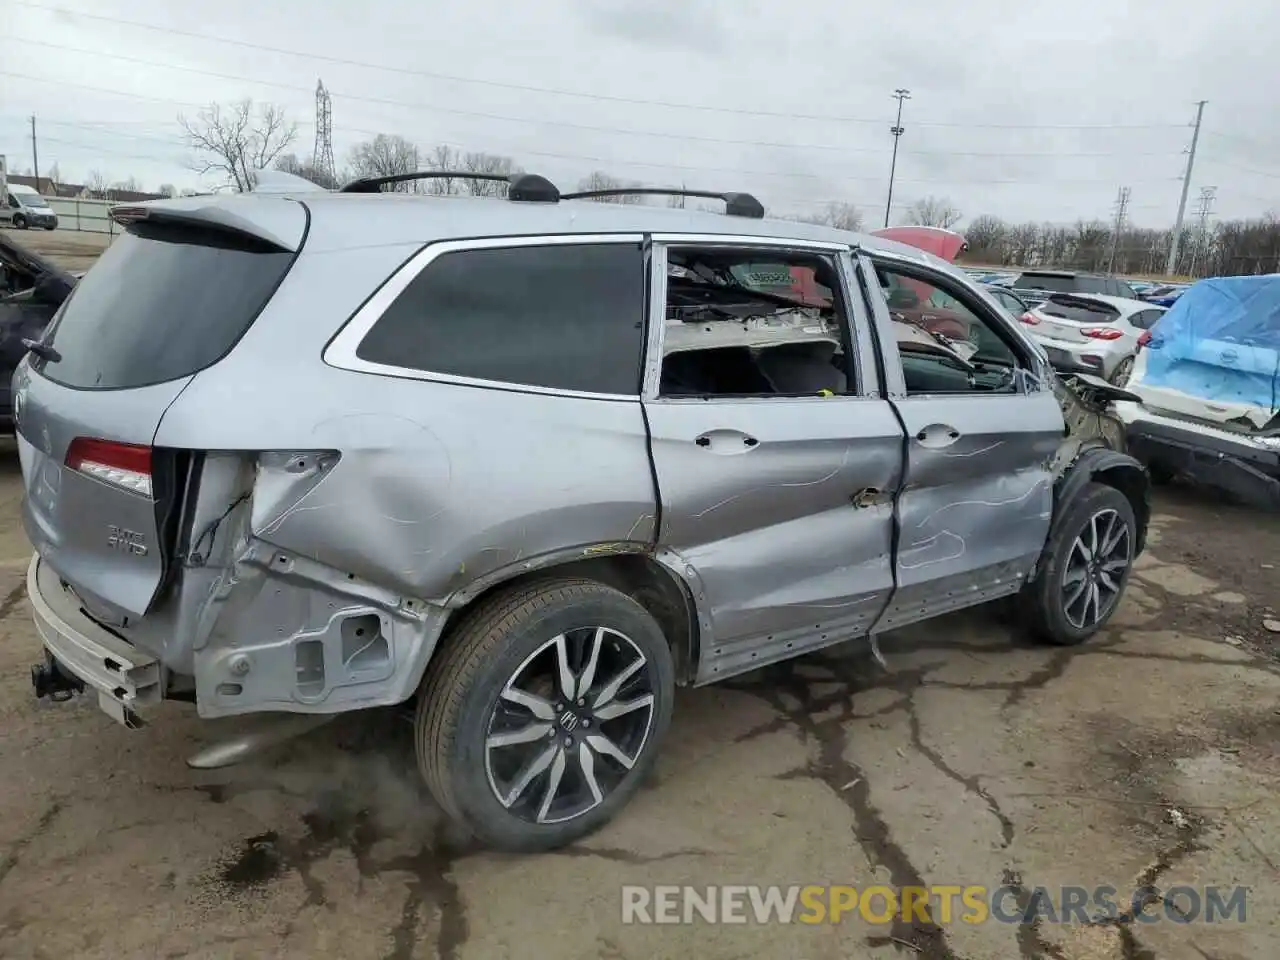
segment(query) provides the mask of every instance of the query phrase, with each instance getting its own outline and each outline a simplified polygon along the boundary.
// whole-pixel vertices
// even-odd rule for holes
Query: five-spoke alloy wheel
[[[555,580],[514,588],[479,604],[449,635],[434,659],[420,693],[416,723],[419,765],[427,785],[443,809],[489,846],[514,851],[550,850],[587,835],[613,816],[643,782],[670,717],[675,682],[671,651],[659,625],[642,606],[626,594],[593,580]]]
[[[1056,645],[1073,645],[1085,641],[1105,625],[1118,606],[1139,548],[1133,504],[1119,489],[1092,481],[1085,486],[1055,521],[1037,579],[1026,587],[1020,599],[1023,613],[1033,632],[1041,639]]]

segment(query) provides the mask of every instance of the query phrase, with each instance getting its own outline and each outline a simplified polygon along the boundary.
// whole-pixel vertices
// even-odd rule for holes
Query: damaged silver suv
[[[679,685],[699,686],[837,643],[875,644],[879,633],[997,598],[1013,598],[1028,629],[1051,644],[1081,643],[1114,613],[1147,530],[1147,478],[1105,407],[1110,386],[1082,376],[1069,388],[999,305],[947,263],[908,246],[820,227],[767,219],[749,194],[720,194],[726,213],[598,203],[528,174],[511,179],[504,200],[385,193],[389,179],[358,181],[334,193],[296,184],[241,195],[162,200],[112,211],[126,231],[83,279],[15,373],[14,406],[26,492],[24,523],[35,548],[27,585],[45,657],[32,671],[38,696],[87,691],[118,722],[138,727],[164,699],[190,702],[204,719],[270,713],[284,731],[357,709],[413,704],[420,774],[441,806],[488,845],[511,850],[552,849],[589,833],[620,811],[655,761]],[[228,763],[262,741],[227,738],[191,760],[196,767]]]

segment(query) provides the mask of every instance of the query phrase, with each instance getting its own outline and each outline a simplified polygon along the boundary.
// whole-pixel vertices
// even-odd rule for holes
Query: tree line
[[[245,100],[228,105],[212,104],[193,117],[178,116],[185,140],[196,159],[191,168],[200,174],[220,173],[235,190],[250,190],[252,171],[270,167],[301,176],[330,189],[356,178],[392,176],[426,169],[446,170],[505,177],[522,172],[515,158],[481,151],[466,151],[444,144],[425,149],[400,135],[383,133],[354,146],[333,173],[320,168],[315,159],[290,150],[297,139],[297,127],[278,106]],[[928,196],[911,203],[897,219],[897,223],[958,229],[967,237],[966,261],[1009,267],[1052,266],[1059,268],[1155,276],[1163,273],[1173,235],[1172,229],[1128,227],[1117,236],[1113,226],[1098,220],[1081,220],[1070,226],[1047,223],[1010,223],[992,215],[980,215],[961,227],[963,214],[949,199]],[[1217,222],[1212,228],[1183,227],[1174,274],[1196,277],[1280,272],[1280,218],[1270,213],[1257,218]],[[395,184],[392,189],[405,192],[451,195],[499,196],[507,190],[504,181],[446,177]],[[781,217],[851,230],[862,229],[865,217],[856,205],[834,201],[815,211]],[[598,190],[641,186],[597,170],[578,181],[578,190]],[[645,197],[626,195],[599,199],[607,203],[642,203]],[[675,195],[666,201],[670,206],[683,207],[686,199]]]

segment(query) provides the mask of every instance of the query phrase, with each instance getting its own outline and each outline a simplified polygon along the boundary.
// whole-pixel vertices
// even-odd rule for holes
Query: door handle
[[[759,440],[755,437],[736,430],[726,429],[718,429],[709,431],[696,437],[694,441],[697,446],[710,450],[715,453],[724,454],[742,453],[759,445]]]
[[[952,426],[944,424],[932,424],[923,428],[916,434],[915,439],[923,446],[931,448],[940,448],[948,446],[957,441],[961,435],[959,431]]]

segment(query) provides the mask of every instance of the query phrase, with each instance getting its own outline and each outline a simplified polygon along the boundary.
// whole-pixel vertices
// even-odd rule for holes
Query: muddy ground
[[[1024,645],[1015,629],[976,611],[907,631],[888,644],[889,674],[855,650],[839,649],[714,688],[683,693],[655,777],[617,821],[582,845],[548,856],[518,858],[482,852],[452,833],[416,785],[406,723],[391,714],[338,723],[253,766],[199,775],[182,762],[210,732],[177,704],[144,731],[126,732],[88,703],[38,704],[31,697],[27,666],[40,652],[22,587],[28,548],[18,521],[18,470],[7,450],[0,458],[0,924],[0,956],[7,958],[460,958],[904,958],[988,960],[1253,960],[1280,955],[1280,804],[1280,675],[1275,636],[1262,625],[1279,604],[1280,522],[1183,489],[1161,491],[1152,540],[1124,605],[1105,635],[1078,650],[1047,650]],[[1249,885],[1245,922],[1132,923],[1124,913],[1111,919],[1028,925],[926,921],[873,925],[855,916],[837,925],[623,925],[622,884],[1008,884],[1025,905],[1038,887],[1110,884],[1124,901],[1137,886]]]

